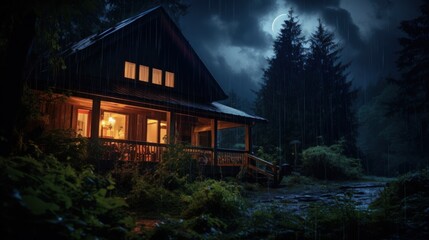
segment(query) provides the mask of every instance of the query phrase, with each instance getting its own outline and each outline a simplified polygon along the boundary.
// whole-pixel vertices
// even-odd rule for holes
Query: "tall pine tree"
[[[400,113],[408,124],[418,128],[420,134],[415,140],[415,144],[419,148],[421,156],[426,161],[423,165],[429,165],[429,33],[429,3],[427,2],[420,7],[421,15],[414,19],[401,22],[400,29],[407,35],[399,40],[402,47],[399,53],[399,57],[397,61],[397,66],[401,74],[400,79],[394,81],[399,87],[398,93],[390,108],[391,113]],[[418,123],[411,123],[416,119]]]
[[[272,150],[276,147],[281,147],[283,154],[282,159],[285,159],[290,149],[289,142],[297,138],[301,139],[301,131],[303,120],[301,112],[303,107],[302,94],[304,85],[302,77],[304,70],[304,38],[302,34],[301,26],[298,21],[291,8],[288,15],[288,19],[283,23],[280,33],[274,43],[274,56],[268,60],[268,67],[264,70],[263,82],[261,88],[257,94],[255,106],[255,112],[267,118],[269,123],[256,129],[256,143]]]
[[[305,136],[303,143],[304,147],[320,144],[330,145],[342,139],[346,141],[347,151],[353,154],[356,150],[355,144],[356,140],[356,130],[357,126],[354,112],[352,107],[354,99],[356,98],[356,92],[352,90],[350,81],[348,81],[346,70],[350,64],[343,64],[340,59],[341,49],[335,41],[334,34],[326,29],[319,19],[319,24],[315,32],[311,35],[310,42],[310,49],[307,60],[306,69],[305,104],[305,126],[303,134]]]

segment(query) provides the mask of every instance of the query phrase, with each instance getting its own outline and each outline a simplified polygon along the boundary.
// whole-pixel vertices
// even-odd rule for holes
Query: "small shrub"
[[[188,227],[186,222],[182,219],[176,219],[168,218],[159,223],[155,228],[155,229],[149,232],[145,238],[153,240],[164,239],[204,239],[202,235],[193,230],[192,228]]]
[[[279,163],[280,161],[283,157],[281,148],[277,147],[273,147],[273,148],[270,152],[268,149],[268,151],[261,146],[257,147],[255,155],[260,158],[272,163]]]
[[[302,228],[304,221],[300,216],[290,213],[283,208],[270,206],[271,207],[263,207],[256,210],[248,217],[242,221],[242,226],[239,232],[235,234],[235,239],[302,239],[303,233],[303,228]]]
[[[64,162],[64,163],[72,165],[75,168],[79,168],[88,165],[87,161],[88,157],[87,147],[88,143],[88,139],[81,137],[76,137],[76,132],[72,129],[65,130],[59,129],[45,132],[38,140],[37,143],[44,153],[48,153],[54,155],[58,159]]]
[[[373,212],[374,222],[387,233],[401,234],[416,239],[424,239],[429,237],[429,209],[428,205],[429,199],[429,169],[424,169],[417,172],[411,172],[400,177],[395,181],[391,182],[381,193],[379,197],[372,203],[371,208]]]
[[[185,225],[188,229],[191,229],[196,232],[200,234],[205,234],[209,233],[212,235],[216,235],[223,232],[221,231],[227,228],[227,224],[223,221],[218,218],[214,217],[209,216],[211,215],[202,214],[202,215],[194,217],[190,219],[186,220]]]
[[[181,194],[177,191],[173,191],[156,184],[151,180],[151,176],[145,175],[135,175],[132,180],[132,188],[128,195],[127,200],[131,207],[140,211],[144,211],[147,213],[159,214],[160,213],[168,213],[177,215],[181,212],[183,205],[182,206]]]
[[[320,179],[330,180],[334,180],[357,179],[361,177],[362,171],[361,165],[358,159],[351,158],[346,156],[342,154],[342,150],[341,143],[335,144],[329,147],[325,146],[317,146],[306,149],[303,153],[303,173],[308,176],[314,177]]]
[[[311,205],[307,212],[305,230],[306,237],[310,239],[360,239],[365,237],[366,235],[365,231],[369,221],[368,213],[356,209],[356,204],[351,199],[351,195],[346,195],[346,197],[337,200],[333,205],[323,204],[315,204]]]
[[[116,188],[119,193],[123,194],[127,194],[131,192],[133,190],[134,182],[140,174],[138,163],[128,161],[124,162],[117,162],[114,167],[110,172],[110,176],[114,179],[117,187]]]
[[[301,175],[298,173],[292,173],[292,175],[286,176],[282,181],[282,183],[289,187],[300,185],[309,185],[314,183],[314,182],[311,178]]]
[[[161,162],[156,166],[156,170],[152,175],[152,182],[160,185],[168,189],[172,190],[180,188],[184,186],[186,182],[193,181],[195,178],[194,173],[197,172],[196,165],[195,161],[193,160],[188,152],[184,151],[184,146],[180,144],[170,144],[167,148],[163,153]]]
[[[182,214],[187,218],[206,214],[213,217],[217,217],[223,219],[240,216],[244,207],[244,201],[240,193],[240,188],[238,185],[221,181],[209,180],[200,182],[195,182],[189,186],[193,193],[187,199],[188,205]]]

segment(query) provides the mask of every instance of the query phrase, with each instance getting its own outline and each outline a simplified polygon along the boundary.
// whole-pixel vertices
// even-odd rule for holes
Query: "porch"
[[[190,158],[195,160],[201,166],[221,170],[227,168],[231,168],[242,171],[253,178],[265,178],[277,182],[282,174],[281,170],[278,166],[258,158],[252,155],[251,129],[257,119],[252,116],[238,110],[216,103],[206,105],[182,102],[176,107],[171,104],[167,106],[159,106],[149,105],[143,102],[131,102],[103,97],[103,98],[91,96],[79,97],[70,97],[65,101],[46,104],[42,109],[48,120],[48,128],[55,129],[74,129],[77,135],[99,141],[106,151],[99,161],[106,163],[126,162],[139,163],[156,163],[162,161],[163,155],[169,144],[179,144],[185,146],[184,151],[190,153]]]
[[[260,180],[269,181],[275,185],[280,182],[286,170],[274,164],[259,158],[243,150],[221,149],[216,149],[192,146],[184,146],[183,151],[187,152],[192,160],[200,167],[214,169],[235,169],[235,173],[241,172],[245,174],[245,177],[255,180]],[[159,144],[153,143],[122,140],[100,139],[101,144],[106,148],[105,153],[100,161],[112,163],[125,163],[129,162],[137,164],[152,163],[162,162],[163,154],[168,148],[168,144]]]

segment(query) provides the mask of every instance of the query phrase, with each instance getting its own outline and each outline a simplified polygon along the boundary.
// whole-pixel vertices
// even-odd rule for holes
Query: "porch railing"
[[[146,162],[159,162],[162,158],[163,152],[167,149],[167,145],[163,144],[133,141],[113,139],[99,138],[104,147],[103,160],[110,160]],[[246,161],[246,152],[244,151],[223,149],[218,149],[216,153],[217,157],[217,166],[242,166]],[[183,150],[190,154],[193,159],[197,160],[199,164],[208,165],[215,165],[214,156],[214,151],[212,148],[189,146]]]
[[[125,140],[111,139],[100,138],[105,150],[103,156],[104,160],[134,161],[157,162],[162,158],[162,152],[164,152],[166,148],[166,145],[154,143],[142,142],[138,142]]]
[[[236,150],[222,149],[218,149],[217,154],[217,162],[219,166],[242,166],[246,161],[246,152],[244,151]]]
[[[190,154],[191,158],[196,160],[198,164],[207,165],[216,165],[221,167],[226,166],[233,166],[244,167],[251,176],[256,179],[262,177],[270,181],[275,184],[278,184],[282,178],[282,173],[277,165],[266,161],[253,155],[249,154],[245,151],[224,149],[217,149],[215,153],[212,148],[189,146],[183,150]],[[167,148],[167,145],[161,144],[112,139],[100,138],[104,148],[103,160],[122,161],[147,162],[158,162],[162,160],[162,156]]]
[[[197,160],[199,164],[204,165],[213,165],[214,163],[214,154],[213,149],[209,148],[200,147],[190,146],[192,147],[187,147],[183,150],[187,152],[191,155],[191,158]]]

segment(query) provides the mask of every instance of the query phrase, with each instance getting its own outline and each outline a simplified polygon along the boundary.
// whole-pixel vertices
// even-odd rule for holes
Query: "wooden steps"
[[[247,153],[246,162],[244,166],[246,170],[246,177],[253,181],[260,182],[266,182],[273,186],[277,186],[281,181],[283,177],[283,173],[280,170],[279,166]]]

